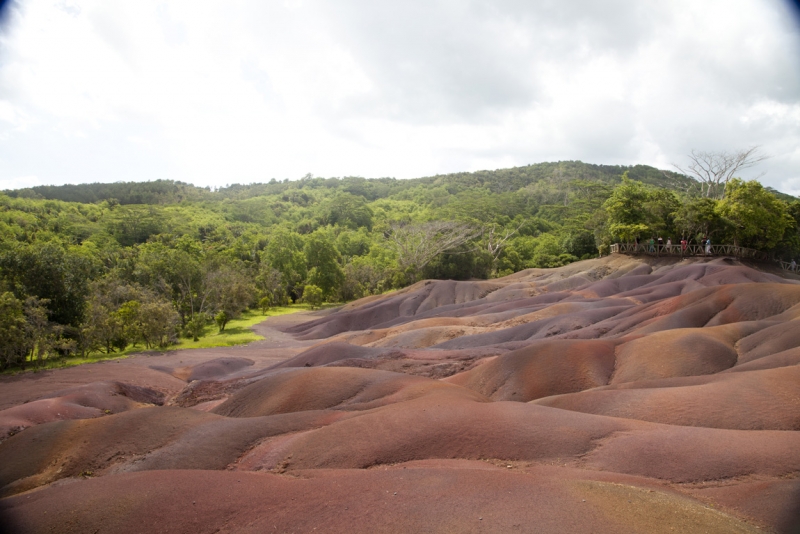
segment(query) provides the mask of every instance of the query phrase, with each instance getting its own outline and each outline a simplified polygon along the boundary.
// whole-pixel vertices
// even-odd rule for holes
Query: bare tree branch
[[[747,149],[738,150],[734,152],[721,151],[715,152],[708,152],[693,150],[689,156],[690,163],[684,168],[680,166],[673,164],[680,172],[699,181],[701,185],[701,195],[712,198],[721,198],[724,193],[725,185],[740,171],[752,167],[770,157],[759,152],[759,146],[754,146]]]
[[[505,243],[519,231],[525,223],[523,220],[514,230],[506,230],[504,235],[502,238],[498,235],[495,234],[496,229],[496,225],[492,224],[487,233],[487,251],[492,257],[493,263],[496,261],[505,245]]]
[[[424,223],[415,224],[393,223],[387,237],[398,254],[398,263],[401,270],[413,269],[417,272],[421,271],[424,267],[438,255],[453,249],[467,242],[481,233],[470,225],[464,223],[448,221],[432,221]]]

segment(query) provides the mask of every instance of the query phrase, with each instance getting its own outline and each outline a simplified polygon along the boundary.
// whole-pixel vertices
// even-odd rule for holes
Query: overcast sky
[[[236,0],[221,2],[194,0],[16,0],[0,26],[0,189],[46,184],[174,179],[210,187],[313,175],[404,178],[566,160],[613,164],[649,164],[665,169],[685,162],[689,150],[729,150],[758,145],[771,157],[745,177],[766,171],[761,182],[800,196],[800,25],[789,3],[778,0],[604,0],[359,0]]]

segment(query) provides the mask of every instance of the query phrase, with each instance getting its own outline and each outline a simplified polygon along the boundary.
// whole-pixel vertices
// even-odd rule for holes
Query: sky
[[[757,145],[769,159],[741,175],[794,195],[800,195],[800,18],[790,3],[780,0],[570,0],[328,0],[231,0],[223,3],[200,0],[11,0],[0,24],[0,190],[50,184],[171,179],[212,187],[315,175],[411,178],[453,172],[503,168],[547,161],[576,160],[600,164],[649,164],[666,170],[687,164],[690,151],[732,151]]]

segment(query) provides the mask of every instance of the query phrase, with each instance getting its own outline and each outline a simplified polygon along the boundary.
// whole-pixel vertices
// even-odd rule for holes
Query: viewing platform
[[[748,259],[766,262],[769,258],[767,253],[753,249],[730,245],[712,245],[708,246],[695,244],[688,244],[684,246],[679,243],[670,245],[664,245],[644,243],[637,244],[633,243],[619,243],[610,245],[610,252],[632,255],[646,255],[658,257],[664,256],[673,257],[701,257],[730,256],[742,259]],[[705,252],[708,247],[709,251]]]
[[[684,246],[680,244],[664,245],[644,243],[637,244],[633,243],[617,243],[610,245],[610,252],[631,255],[644,255],[656,257],[716,257],[725,256],[758,261],[770,261],[767,253],[753,249],[731,245],[711,245],[706,253],[706,245],[688,244]],[[777,260],[783,270],[791,272],[798,272],[798,266],[789,262]]]

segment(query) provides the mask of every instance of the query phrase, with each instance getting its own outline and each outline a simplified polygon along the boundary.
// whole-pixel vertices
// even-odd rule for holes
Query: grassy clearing
[[[269,317],[293,313],[311,309],[308,304],[292,304],[287,306],[270,308],[265,315],[258,310],[248,310],[238,318],[230,321],[223,332],[218,332],[216,326],[209,326],[207,335],[195,342],[190,339],[180,339],[178,344],[169,347],[165,349],[155,349],[147,350],[141,345],[129,345],[125,350],[109,354],[99,353],[93,353],[84,358],[79,356],[64,358],[46,359],[37,363],[31,361],[24,371],[18,367],[5,370],[1,374],[12,375],[24,372],[35,372],[52,369],[58,369],[102,361],[124,359],[132,354],[149,353],[158,353],[166,351],[203,348],[224,347],[244,344],[264,339],[249,329]]]
[[[209,332],[215,332],[208,334],[196,341],[189,339],[181,339],[179,343],[168,348],[166,350],[177,350],[234,346],[260,340],[265,338],[254,333],[250,328],[269,317],[288,314],[310,309],[307,304],[292,304],[288,306],[271,308],[265,315],[258,311],[246,311],[241,317],[231,320],[226,326],[224,332],[218,332],[216,326],[209,327]]]

